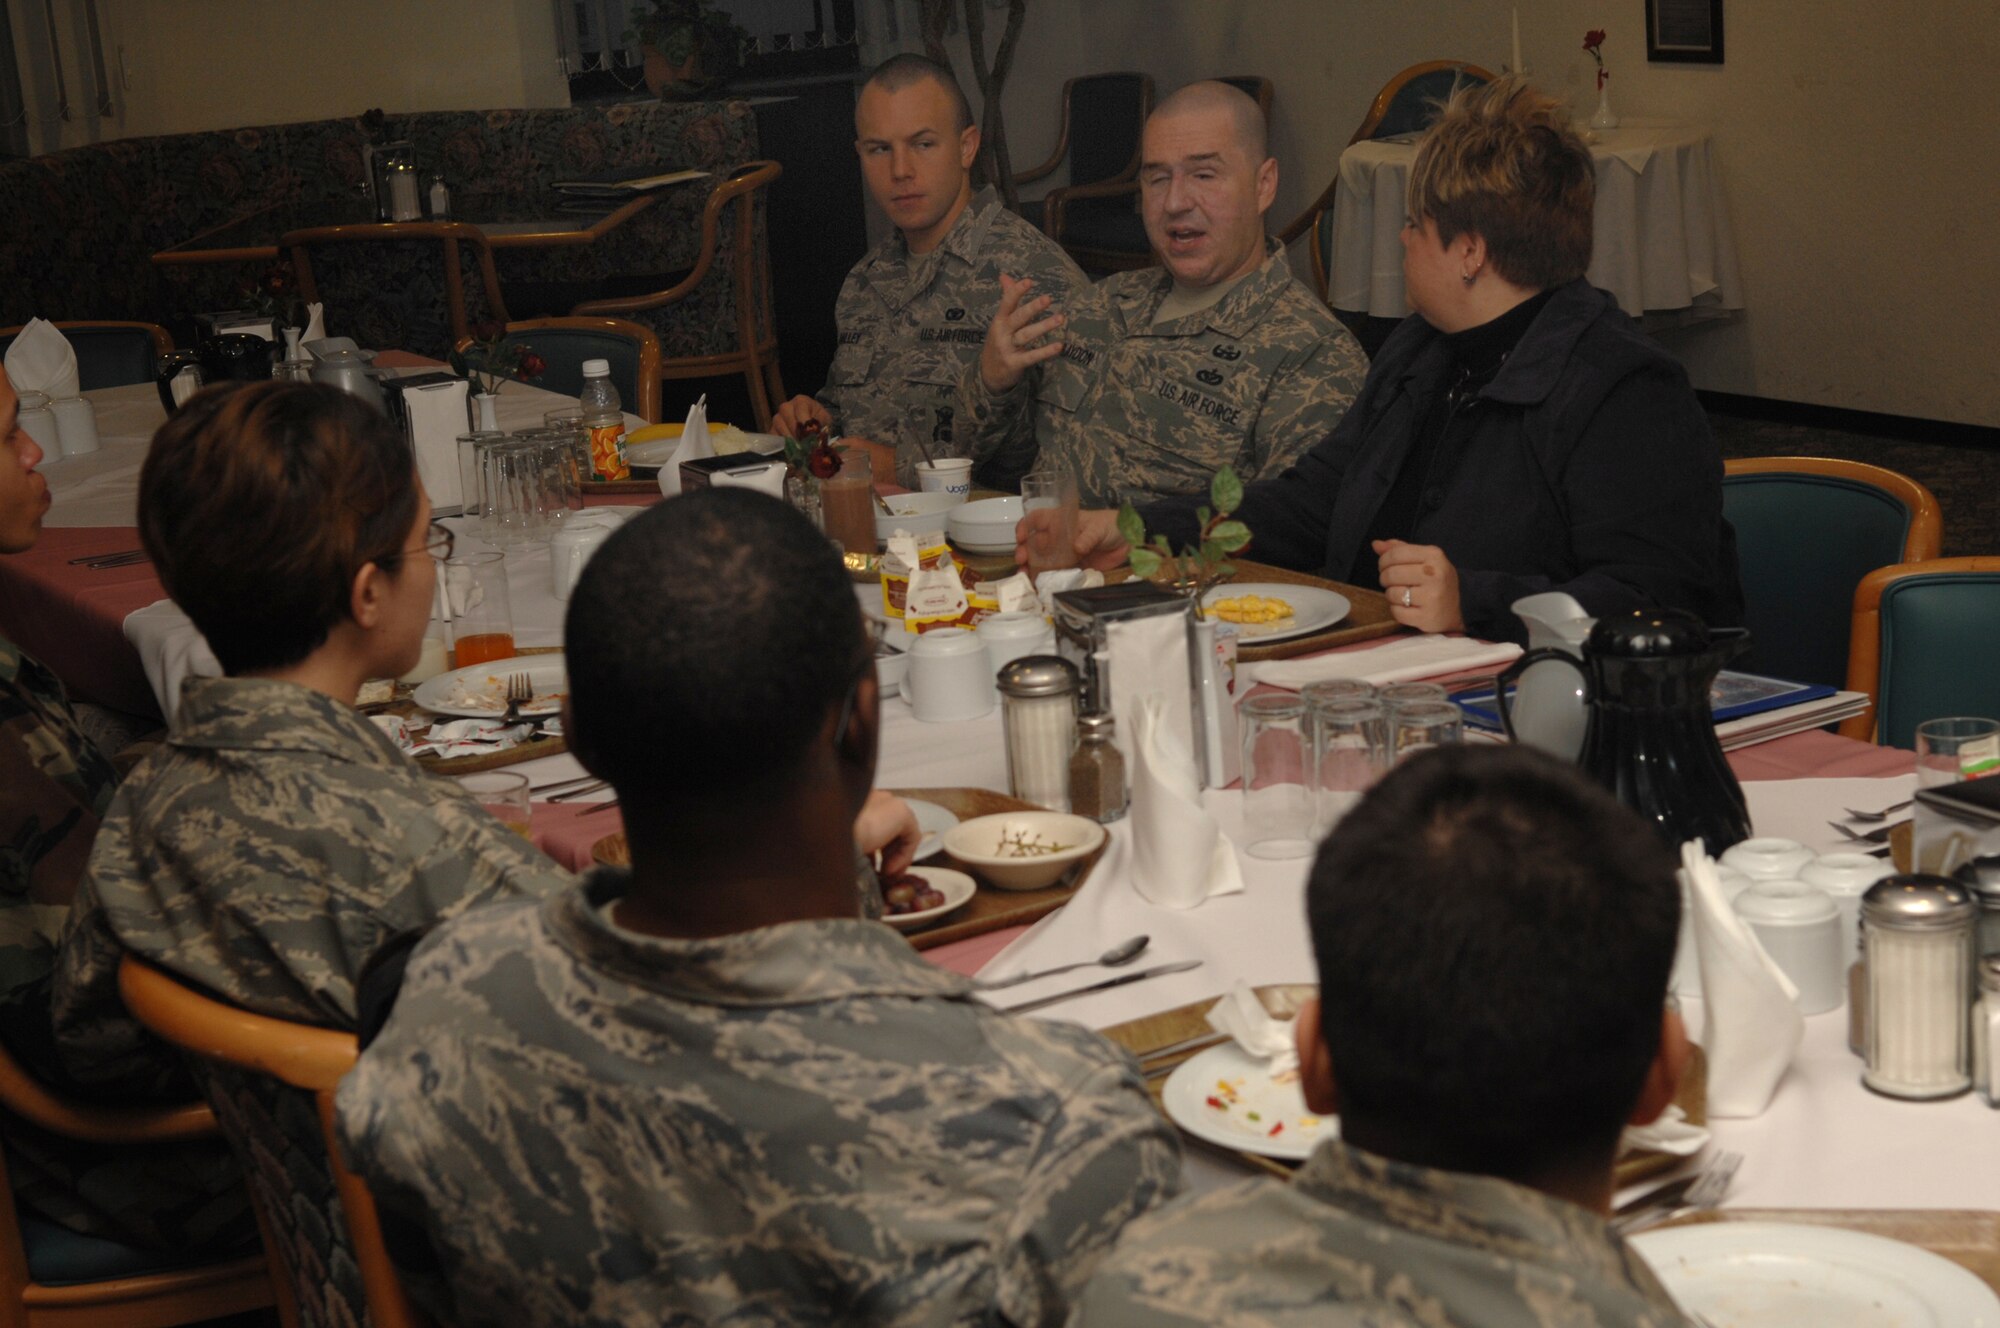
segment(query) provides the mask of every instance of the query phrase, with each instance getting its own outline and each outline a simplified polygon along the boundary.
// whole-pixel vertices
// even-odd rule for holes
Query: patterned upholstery
[[[46,319],[129,318],[165,323],[190,313],[237,306],[250,271],[233,264],[153,266],[151,254],[259,208],[281,202],[352,193],[361,185],[364,134],[358,120],[344,119],[111,141],[26,160],[0,162],[0,327]],[[387,117],[385,136],[412,141],[420,170],[441,169],[456,193],[537,192],[562,179],[584,178],[642,164],[721,171],[759,155],[755,120],[747,103],[733,101],[422,113]],[[667,190],[657,204],[595,245],[501,254],[502,288],[512,280],[596,283],[620,274],[668,272],[692,266],[706,191],[699,183]],[[720,353],[733,323],[733,295],[724,282],[685,303],[657,329],[669,357]]]
[[[1143,76],[1132,74],[1106,74],[1074,78],[1070,88],[1070,177],[1072,185],[1119,178],[1136,159],[1146,110],[1146,90]]]

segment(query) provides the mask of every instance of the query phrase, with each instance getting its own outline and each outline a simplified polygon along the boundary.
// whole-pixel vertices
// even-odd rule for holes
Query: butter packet
[[[919,566],[909,578],[903,619],[906,630],[914,634],[941,627],[970,625],[975,613],[954,562],[947,555],[937,566]]]
[[[994,602],[994,611],[1002,613],[1027,612],[1042,613],[1042,606],[1033,582],[1025,572],[1017,572],[1012,575],[994,583],[986,588]]]
[[[887,548],[879,564],[884,613],[891,621],[905,618],[905,608],[911,577],[918,569],[933,568],[952,561],[949,547],[942,531],[919,533],[897,529],[887,542]]]

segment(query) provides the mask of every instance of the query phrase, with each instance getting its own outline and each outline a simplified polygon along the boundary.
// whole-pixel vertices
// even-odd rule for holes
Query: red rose
[[[833,478],[840,471],[842,463],[840,455],[829,445],[823,443],[813,449],[808,458],[808,468],[814,476],[823,479]]]
[[[506,330],[504,324],[494,320],[484,320],[474,325],[471,330],[473,339],[482,342],[493,342],[504,338]]]
[[[1602,29],[1594,29],[1587,32],[1582,49],[1595,54],[1606,38],[1606,31]]]
[[[523,351],[519,364],[518,375],[523,380],[540,376],[547,368],[546,360],[532,351]]]

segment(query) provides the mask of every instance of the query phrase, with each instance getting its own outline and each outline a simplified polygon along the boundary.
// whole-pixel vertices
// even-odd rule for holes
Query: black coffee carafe
[[[1601,618],[1585,640],[1582,659],[1556,648],[1527,651],[1499,677],[1502,725],[1514,736],[1508,690],[1528,665],[1547,658],[1568,662],[1583,674],[1588,721],[1578,765],[1656,827],[1670,848],[1677,852],[1682,842],[1698,837],[1713,858],[1751,834],[1744,794],[1723,755],[1714,727],[1709,691],[1722,667],[1749,646],[1748,632],[1740,628],[1709,628],[1693,615],[1674,610],[1643,610]]]
[[[274,343],[252,333],[226,333],[206,338],[193,350],[177,350],[159,358],[157,385],[162,402],[170,416],[178,409],[172,381],[183,372],[191,370],[198,386],[204,386],[227,380],[256,381],[270,378],[279,347]]]

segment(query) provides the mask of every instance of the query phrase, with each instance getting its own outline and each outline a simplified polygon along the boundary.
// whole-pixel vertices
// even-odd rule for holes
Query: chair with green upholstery
[[[1853,599],[1848,689],[1866,692],[1875,700],[1875,708],[1842,724],[1843,735],[1904,748],[1913,746],[1915,727],[1929,719],[1963,715],[2000,718],[2000,673],[1990,663],[2000,656],[2000,557],[1985,556],[1915,561],[1877,569],[1863,579]]]
[[[1727,461],[1723,489],[1724,515],[1735,529],[1751,650],[1731,667],[1805,683],[1841,686],[1847,677],[1851,614],[1857,585],[1875,568],[1937,557],[1941,543],[1941,514],[1936,499],[1923,484],[1891,470],[1855,462],[1813,457],[1764,457]]]
[[[652,330],[630,320],[593,316],[568,316],[508,322],[505,342],[522,344],[542,357],[547,367],[534,381],[534,386],[571,398],[582,392],[582,364],[589,359],[608,360],[611,380],[625,409],[650,423],[658,423],[661,406],[661,347]],[[469,338],[460,341],[457,348],[462,355],[474,344]]]
[[[77,359],[80,391],[111,387],[155,382],[158,358],[174,350],[174,341],[165,328],[149,322],[88,320],[57,322],[53,324],[73,346]],[[19,326],[0,329],[0,355],[4,355],[23,328]]]

